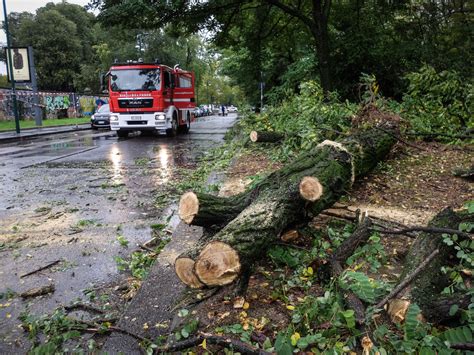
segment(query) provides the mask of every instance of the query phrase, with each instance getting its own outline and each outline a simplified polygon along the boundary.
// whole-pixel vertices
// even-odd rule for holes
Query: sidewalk
[[[21,140],[34,137],[64,133],[70,133],[68,132],[87,130],[91,129],[90,124],[81,124],[77,125],[71,125],[48,127],[30,128],[22,129],[19,135],[14,131],[10,131],[0,132],[0,143],[4,143],[14,141]]]

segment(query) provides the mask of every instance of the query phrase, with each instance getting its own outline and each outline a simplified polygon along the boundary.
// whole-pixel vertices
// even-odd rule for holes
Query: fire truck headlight
[[[111,115],[110,117],[110,121],[118,121],[118,116],[114,115]]]
[[[158,114],[156,115],[155,116],[155,120],[165,120],[165,118],[166,118],[164,114]]]

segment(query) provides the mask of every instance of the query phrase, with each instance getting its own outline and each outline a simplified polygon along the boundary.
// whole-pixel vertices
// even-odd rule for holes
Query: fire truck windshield
[[[112,70],[110,73],[110,83],[112,91],[141,91],[160,90],[160,69],[124,69],[122,70]]]

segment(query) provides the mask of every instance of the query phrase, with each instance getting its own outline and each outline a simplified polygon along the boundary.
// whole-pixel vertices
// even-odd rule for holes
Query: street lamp
[[[13,63],[11,53],[11,42],[9,30],[8,25],[7,11],[6,6],[6,2],[7,1],[3,0],[3,4],[5,24],[4,23],[7,42],[7,49],[8,61],[9,65],[7,65],[11,82],[12,92],[13,108],[15,120],[16,133],[19,134],[20,132],[19,115],[18,111],[16,94],[15,81],[13,75]]]

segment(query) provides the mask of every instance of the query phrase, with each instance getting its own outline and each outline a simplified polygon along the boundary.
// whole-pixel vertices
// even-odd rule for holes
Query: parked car
[[[235,113],[239,111],[238,110],[237,107],[236,107],[232,105],[227,107],[227,112],[231,113]]]
[[[92,129],[105,128],[109,128],[110,130],[110,109],[108,104],[103,104],[98,110],[96,113],[91,116],[91,125]]]
[[[203,116],[203,113],[201,109],[202,108],[196,107],[193,112],[194,112],[194,117],[199,117]]]

